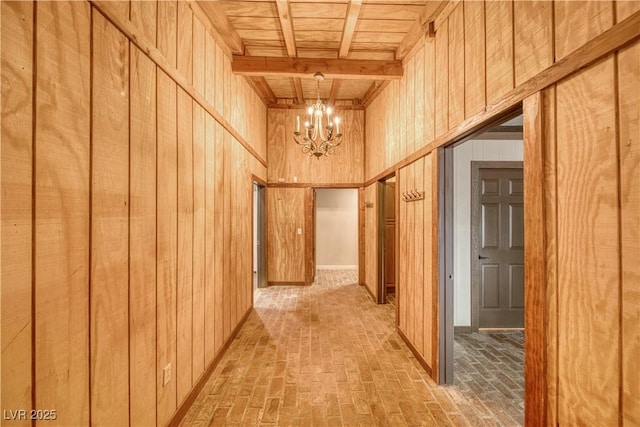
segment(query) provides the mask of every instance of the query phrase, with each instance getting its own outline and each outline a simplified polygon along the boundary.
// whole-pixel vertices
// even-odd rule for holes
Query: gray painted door
[[[523,194],[523,172],[521,168],[480,168],[478,178],[474,186],[473,221],[473,246],[472,251],[473,279],[475,286],[479,328],[524,328],[524,227]]]

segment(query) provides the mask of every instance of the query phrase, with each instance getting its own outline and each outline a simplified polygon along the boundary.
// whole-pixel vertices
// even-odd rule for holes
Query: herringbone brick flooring
[[[327,426],[422,425],[433,426],[460,425],[516,425],[522,422],[516,413],[517,405],[510,402],[519,395],[515,392],[507,399],[499,383],[478,376],[487,372],[466,352],[460,370],[460,385],[449,387],[437,387],[419,364],[394,330],[395,308],[391,304],[375,305],[365,290],[357,284],[357,272],[348,270],[337,271],[319,271],[313,287],[279,286],[256,291],[253,311],[183,420],[183,426],[225,425],[230,426],[260,425],[271,426]],[[511,374],[504,372],[495,378],[509,378],[508,386],[521,391],[522,383],[512,379]],[[493,363],[511,363],[501,357],[484,354]],[[485,345],[481,339],[467,340],[473,346]],[[483,350],[490,352],[501,348],[484,346]],[[468,344],[456,341],[462,347]]]

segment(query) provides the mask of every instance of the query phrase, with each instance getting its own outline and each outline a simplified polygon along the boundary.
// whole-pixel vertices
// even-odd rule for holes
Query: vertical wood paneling
[[[229,168],[230,182],[229,192],[230,196],[230,245],[228,246],[230,255],[230,275],[231,279],[229,283],[230,289],[230,298],[226,298],[229,304],[230,316],[230,329],[228,333],[230,334],[238,318],[237,308],[240,300],[239,291],[239,279],[237,273],[239,269],[238,262],[239,217],[239,200],[241,195],[238,191],[238,180],[240,171],[238,157],[238,149],[233,138],[229,134],[230,170]],[[224,136],[228,136],[227,131]]]
[[[89,423],[89,257],[90,132],[90,6],[83,2],[37,2],[37,62],[35,144],[35,266],[35,381],[36,385],[34,408],[56,408],[58,412],[57,420],[50,425],[85,425]]]
[[[426,143],[424,136],[425,120],[424,112],[425,110],[425,100],[426,96],[424,86],[425,81],[424,58],[424,47],[418,51],[413,60],[415,63],[415,85],[414,90],[415,94],[414,101],[414,126],[415,130],[414,149],[416,150],[425,145]]]
[[[406,79],[405,119],[406,135],[405,155],[408,155],[414,152],[415,146],[415,123],[414,119],[415,111],[415,104],[414,100],[416,95],[415,90],[415,67],[416,61],[415,58],[411,60],[406,68],[406,73],[403,79]]]
[[[453,127],[465,119],[465,34],[464,9],[464,2],[460,2],[455,8],[450,15],[448,21],[449,52],[448,71],[450,77],[448,87],[448,115],[449,127]],[[473,34],[469,36],[473,39]]]
[[[541,92],[543,104],[542,109],[544,115],[543,124],[544,178],[545,230],[546,258],[546,323],[545,328],[546,332],[547,388],[547,425],[557,425],[557,402],[558,334],[558,260],[557,255],[558,245],[557,222],[557,180],[556,137],[555,133],[556,123],[556,99],[555,86]]]
[[[305,269],[304,256],[305,252],[304,239],[304,233],[312,231],[304,229],[304,188],[270,188],[267,191],[267,230],[270,237],[267,241],[267,275],[268,281],[277,283],[290,282],[303,283],[305,279]],[[302,234],[297,234],[297,228],[302,229]]]
[[[211,105],[215,104],[217,110],[217,104],[216,97],[218,80],[216,80],[216,45],[212,36],[206,31],[204,42],[204,50],[205,56],[203,59],[205,65],[204,76],[204,81],[199,83],[204,91],[205,98]]]
[[[92,110],[91,150],[91,272],[90,276],[91,362],[91,425],[129,425],[129,349],[128,345],[129,285],[129,232],[129,44],[125,37],[99,13],[93,10]]]
[[[625,19],[632,15],[636,11],[640,10],[640,1],[636,0],[631,0],[627,1],[615,1],[616,13],[616,22],[620,22]]]
[[[193,48],[192,61],[192,82],[197,92],[204,96],[207,102],[212,103],[209,95],[205,89],[206,85],[205,81],[206,75],[206,63],[208,58],[206,52],[206,44],[205,29],[202,23],[195,17],[193,17],[192,34],[193,43],[192,44]]]
[[[464,4],[464,91],[465,117],[469,117],[481,111],[486,106],[485,91],[485,82],[486,78],[485,69],[485,10],[484,1],[470,1],[466,0]]]
[[[221,303],[223,307],[223,326],[222,330],[223,342],[226,342],[232,330],[230,305],[232,300],[235,301],[235,294],[233,294],[233,287],[231,286],[232,276],[232,271],[231,264],[232,260],[230,251],[232,235],[231,224],[231,218],[233,214],[231,210],[232,186],[231,168],[232,164],[231,160],[232,156],[231,137],[224,129],[221,129],[222,136],[221,140],[223,144],[223,177],[224,183],[223,202],[224,222],[222,234],[223,238],[223,297]]]
[[[163,72],[159,71],[157,77],[157,165],[158,169],[157,178],[157,374],[157,423],[165,425],[176,408],[176,385],[175,374],[167,385],[163,387],[163,369],[170,364],[173,373],[176,368],[176,290],[177,268],[177,157],[176,84]]]
[[[206,231],[208,227],[213,231],[214,221],[210,218],[210,223],[206,223],[206,166],[205,115],[205,111],[194,101],[193,106],[193,306],[193,347],[192,361],[193,383],[195,384],[205,369],[205,340],[214,341],[214,336],[205,337],[205,311],[206,261]],[[215,153],[207,153],[213,158]]]
[[[215,297],[216,277],[216,262],[217,254],[215,242],[215,211],[218,199],[215,190],[216,156],[215,150],[217,125],[212,116],[206,113],[205,124],[205,143],[204,147],[205,157],[205,174],[204,178],[205,194],[205,260],[204,315],[204,334],[205,364],[209,364],[213,359],[217,351],[216,344],[216,323],[217,309]]]
[[[172,66],[177,67],[177,0],[157,1],[157,47]]]
[[[178,259],[177,270],[177,363],[176,370],[177,392],[177,403],[181,403],[187,395],[192,386],[193,306],[193,245],[194,233],[193,226],[194,222],[193,207],[194,190],[193,181],[194,176],[193,161],[193,113],[192,98],[178,87],[177,108],[178,132],[177,136],[178,150],[178,204],[177,255]]]
[[[402,159],[407,156],[407,130],[406,126],[407,106],[407,80],[406,76],[407,72],[407,67],[405,64],[404,69],[404,77],[399,82],[399,98],[398,102],[399,106],[398,123],[399,130],[398,149],[398,157]]]
[[[130,19],[133,25],[140,30],[144,36],[152,45],[156,45],[157,1],[130,1]]]
[[[619,403],[619,339],[620,329],[618,311],[620,302],[619,275],[618,219],[615,99],[613,57],[557,84],[557,139],[566,143],[557,146],[558,203],[558,288],[559,372],[559,404],[558,421],[562,424],[587,424],[612,425],[618,423]],[[577,375],[587,371],[589,375]]]
[[[555,57],[556,61],[562,58],[609,28],[613,25],[613,1],[586,1],[554,0],[555,14],[554,18],[555,28]]]
[[[215,47],[215,59],[213,62],[213,67],[214,77],[211,77],[211,82],[215,82],[214,95],[215,107],[218,112],[222,114],[224,106],[224,98],[223,98],[225,82],[224,71],[224,65],[223,61],[224,55],[220,46],[216,44]],[[207,48],[207,55],[212,55],[211,50]]]
[[[485,1],[486,42],[486,93],[487,103],[491,103],[514,87],[513,62],[513,1]]]
[[[214,353],[216,353],[221,349],[224,342],[223,330],[224,324],[224,313],[223,306],[225,278],[228,274],[228,270],[225,265],[224,260],[224,254],[226,251],[224,230],[227,216],[225,209],[224,153],[223,130],[221,126],[216,122],[213,151],[211,147],[205,148],[205,152],[214,155],[215,176],[214,187],[214,200],[219,201],[214,206],[214,220],[213,225],[207,220],[206,230],[213,226],[214,240],[214,253],[218,254],[214,259],[214,269],[217,273],[214,277],[214,326],[213,330],[214,338]],[[211,170],[210,161],[207,164],[207,171]],[[206,262],[208,263],[212,261],[207,257]],[[206,359],[209,360],[209,353]]]
[[[188,83],[193,84],[193,13],[187,2],[179,1],[177,3],[177,68],[186,79]]]
[[[130,425],[156,425],[156,419],[156,162],[156,65],[135,47],[131,45],[130,88],[130,163],[129,262],[129,317],[130,377],[129,381],[130,397]]]
[[[415,347],[425,357],[424,348],[423,291],[428,287],[424,277],[424,229],[426,220],[423,201],[411,202],[414,211],[415,221],[412,231],[415,237],[415,241],[412,255],[414,268],[413,280],[415,281],[415,290],[413,300],[414,307],[415,337]],[[424,191],[424,157],[416,161],[413,166],[414,172],[414,187],[420,192]],[[430,245],[426,247],[430,250]]]
[[[0,41],[1,47],[2,114],[1,129],[2,148],[0,152],[0,178],[2,185],[1,224],[1,261],[0,292],[2,296],[1,315],[1,376],[2,408],[22,408],[28,410],[32,409],[32,367],[31,363],[32,345],[32,250],[33,144],[32,135],[33,114],[32,86],[33,72],[33,2],[6,2],[0,4],[2,21]],[[24,426],[32,424],[28,419],[10,424]],[[4,118],[9,112],[11,119]]]
[[[378,219],[377,215],[378,211],[377,186],[377,182],[367,186],[364,190],[365,206],[365,224],[364,228],[365,232],[365,253],[366,261],[365,284],[373,296],[375,302],[378,296],[378,261],[377,257],[378,249],[377,231],[378,225]],[[373,206],[369,205],[373,202]]]
[[[553,3],[549,0],[535,1],[514,1],[514,63],[515,85],[520,85],[549,66],[553,63]]]
[[[412,342],[416,343],[415,330],[415,322],[417,315],[416,311],[417,307],[415,300],[417,283],[415,274],[416,266],[413,261],[413,257],[415,252],[415,245],[417,238],[415,231],[415,225],[416,221],[415,208],[416,202],[409,203],[402,201],[406,205],[405,209],[406,213],[404,226],[406,227],[405,235],[407,243],[406,248],[407,251],[406,256],[399,262],[406,265],[405,269],[407,277],[405,287],[405,303],[407,307],[407,320],[405,328],[405,332],[407,336]],[[415,176],[415,163],[406,167],[405,179],[404,179],[406,191],[411,192],[416,189]]]
[[[448,68],[448,25],[444,24],[436,31],[435,44],[435,135],[436,137],[448,130],[448,87],[449,83]]]
[[[623,347],[621,356],[622,360],[622,416],[624,425],[640,425],[640,378],[637,374],[640,370],[640,363],[637,356],[640,352],[640,335],[637,330],[640,323],[640,252],[640,43],[620,51],[618,57],[619,135],[620,189],[621,211],[620,215],[621,227],[622,306],[621,321]]]
[[[425,145],[435,138],[435,101],[436,97],[435,92],[435,42],[432,37],[430,40],[425,43],[424,52],[424,90],[424,111],[423,115],[424,123],[424,140],[423,144]],[[390,107],[393,109],[395,104]]]
[[[423,276],[424,286],[422,295],[423,340],[423,356],[433,371],[434,367],[432,355],[435,349],[433,345],[434,339],[434,333],[437,332],[437,325],[433,323],[433,319],[435,308],[437,303],[434,299],[434,289],[437,293],[437,283],[434,279],[433,268],[434,262],[432,249],[434,245],[434,236],[433,229],[434,223],[437,219],[433,217],[433,210],[434,206],[437,202],[433,197],[433,186],[438,184],[434,182],[432,162],[436,154],[432,153],[424,158],[423,179],[423,189],[425,196],[423,203],[423,209],[424,227],[422,235],[424,239],[423,248]]]
[[[407,204],[400,199],[402,194],[407,191],[407,167],[398,170],[397,183],[398,193],[401,196],[397,199],[398,203],[398,212],[397,225],[399,234],[397,252],[398,250],[398,262],[397,266],[398,272],[398,280],[396,284],[398,303],[398,327],[406,333],[407,317],[407,305],[408,301],[407,294],[408,290],[407,283],[407,273],[406,262],[403,262],[408,255],[407,246],[407,210],[406,212]]]

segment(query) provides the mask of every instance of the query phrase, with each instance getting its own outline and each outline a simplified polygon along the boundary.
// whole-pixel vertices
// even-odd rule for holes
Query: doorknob
[[[482,256],[483,255],[478,255],[478,258],[479,260],[490,259],[490,257]]]

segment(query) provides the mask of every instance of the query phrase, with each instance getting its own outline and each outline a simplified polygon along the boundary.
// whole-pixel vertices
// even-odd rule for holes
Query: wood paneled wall
[[[364,199],[365,212],[364,217],[365,221],[364,225],[365,235],[364,239],[365,255],[364,262],[366,266],[365,271],[365,284],[373,298],[377,303],[378,295],[379,266],[378,263],[378,217],[379,213],[378,198],[378,183],[376,182],[364,188]]]
[[[341,125],[344,137],[342,144],[336,148],[334,154],[326,158],[319,159],[303,154],[300,146],[296,144],[293,138],[293,133],[296,128],[296,116],[300,116],[302,122],[307,115],[306,110],[298,109],[277,109],[269,108],[268,113],[268,182],[277,183],[281,177],[288,183],[292,183],[297,176],[297,183],[316,184],[341,183],[339,184],[360,183],[364,180],[364,110],[337,110],[336,114],[341,118]]]
[[[2,2],[2,211],[2,409],[56,408],[58,418],[49,425],[166,425],[223,348],[252,304],[251,232],[252,173],[266,181],[266,108],[244,79],[230,74],[230,61],[194,4],[181,2],[8,2]],[[171,382],[163,386],[163,369],[171,363]],[[3,425],[31,425],[31,421],[3,421]]]
[[[437,269],[437,251],[433,251],[437,246],[437,234],[432,230],[437,221],[436,203],[433,192],[433,175],[438,169],[434,163],[438,159],[435,152],[399,170],[398,179],[399,192],[397,225],[399,234],[398,245],[398,284],[397,288],[398,310],[398,329],[411,344],[433,372],[437,369],[436,347],[438,334],[437,325],[437,299],[438,291],[437,278],[434,274]],[[422,200],[406,202],[402,199],[402,194],[414,191],[425,193]]]
[[[365,181],[393,166],[446,132],[457,127],[465,120],[483,111],[489,105],[606,30],[614,24],[614,1],[554,1],[550,0],[522,1],[499,0],[495,1],[468,0],[451,3],[435,23],[436,37],[425,39],[405,62],[404,77],[399,81],[392,81],[366,109],[366,148]],[[638,1],[621,1],[617,7],[632,10],[637,8]]]
[[[564,425],[594,424],[603,425],[638,425],[640,421],[640,380],[637,374],[640,364],[637,354],[640,349],[640,272],[638,265],[640,248],[640,43],[636,43],[543,91],[543,135],[533,135],[543,144],[546,239],[547,363],[548,423]]]

